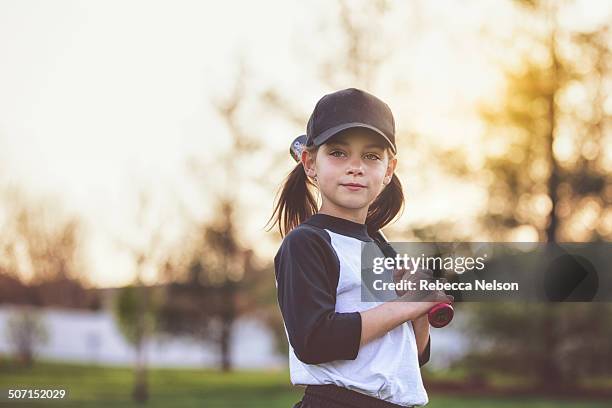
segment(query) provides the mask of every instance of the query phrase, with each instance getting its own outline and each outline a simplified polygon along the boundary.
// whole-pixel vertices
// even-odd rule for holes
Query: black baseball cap
[[[366,128],[381,136],[396,154],[395,137],[395,123],[391,110],[387,104],[372,94],[356,88],[349,88],[325,95],[317,103],[308,121],[306,134],[307,138],[306,145],[310,146],[314,145],[318,146],[324,143],[337,134],[347,129],[354,128]]]

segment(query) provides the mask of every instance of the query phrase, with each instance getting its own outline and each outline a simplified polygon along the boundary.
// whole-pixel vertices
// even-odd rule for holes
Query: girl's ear
[[[315,164],[314,155],[313,155],[305,149],[302,151],[301,162],[304,167],[305,172],[308,177],[314,178],[316,177]]]
[[[383,183],[384,185],[388,185],[390,183],[394,173],[397,163],[397,158],[394,157],[390,159],[386,170],[384,180],[383,178]]]

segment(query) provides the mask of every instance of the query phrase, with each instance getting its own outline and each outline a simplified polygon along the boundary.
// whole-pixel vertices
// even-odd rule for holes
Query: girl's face
[[[364,223],[370,205],[390,181],[398,159],[390,159],[385,142],[381,137],[366,129],[360,128],[353,128],[339,134],[320,146],[314,158],[306,152],[301,156],[306,172],[310,177],[316,177],[316,183],[321,193],[322,201],[320,212],[347,218],[360,223]]]

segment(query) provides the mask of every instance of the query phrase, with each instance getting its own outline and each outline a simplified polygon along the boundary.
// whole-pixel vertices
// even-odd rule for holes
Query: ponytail
[[[298,163],[286,178],[280,191],[280,195],[277,194],[277,198],[273,213],[267,224],[268,226],[272,220],[273,222],[270,229],[277,223],[281,237],[283,237],[304,221],[317,212],[317,201],[311,189],[316,185],[307,177],[302,163]]]
[[[302,163],[298,163],[286,178],[277,196],[276,202],[273,213],[266,225],[272,224],[268,230],[277,224],[282,238],[295,228],[318,211],[317,201],[311,190],[317,186],[307,177]],[[368,232],[370,236],[394,220],[403,208],[404,202],[403,190],[400,181],[394,173],[391,181],[383,190],[369,207],[366,222]],[[316,149],[309,153],[316,153]]]
[[[371,237],[376,232],[394,220],[403,209],[404,201],[403,189],[399,178],[394,173],[390,182],[383,190],[369,207],[366,222],[368,233]]]

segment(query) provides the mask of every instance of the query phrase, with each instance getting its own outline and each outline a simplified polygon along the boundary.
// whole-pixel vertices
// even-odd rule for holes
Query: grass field
[[[287,372],[240,371],[227,374],[208,370],[188,370],[156,369],[149,372],[150,399],[146,406],[158,408],[219,407],[289,408],[302,397],[303,389],[290,386]],[[0,366],[0,387],[5,393],[7,388],[65,388],[69,393],[68,401],[42,402],[9,402],[5,399],[0,402],[0,406],[31,407],[59,407],[68,406],[90,408],[129,407],[140,406],[131,401],[130,396],[133,376],[131,369],[47,363],[39,363],[32,369],[17,368],[5,360]],[[430,394],[429,408],[464,408],[507,407],[544,408],[553,407],[576,408],[580,407],[599,408],[612,406],[604,402],[563,401],[540,398],[510,398],[498,399]]]

